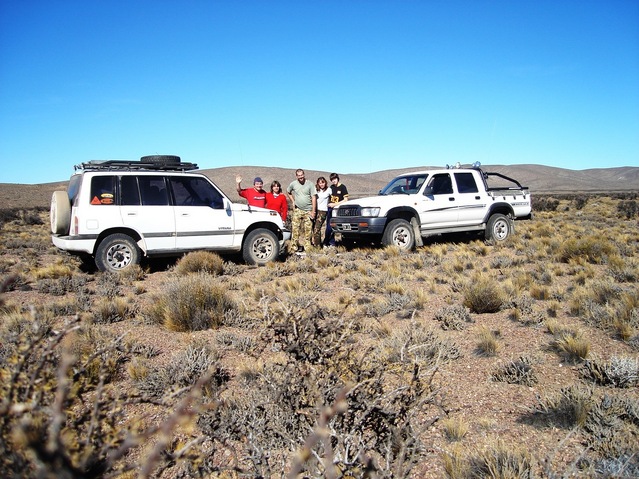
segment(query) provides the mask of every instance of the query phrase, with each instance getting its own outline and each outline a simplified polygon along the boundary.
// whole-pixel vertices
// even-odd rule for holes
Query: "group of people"
[[[295,171],[296,179],[291,182],[284,193],[279,181],[272,181],[269,193],[263,189],[263,180],[259,177],[254,178],[253,188],[241,188],[242,176],[236,176],[236,188],[239,195],[247,200],[250,206],[264,207],[278,212],[285,223],[289,217],[289,199],[294,209],[290,215],[291,225],[291,240],[289,244],[289,253],[300,253],[313,247],[323,247],[327,248],[336,245],[330,222],[332,211],[336,206],[348,199],[348,190],[340,181],[339,174],[331,173],[329,177],[330,181],[330,186],[325,177],[320,176],[314,185],[306,179],[304,169],[299,169]]]

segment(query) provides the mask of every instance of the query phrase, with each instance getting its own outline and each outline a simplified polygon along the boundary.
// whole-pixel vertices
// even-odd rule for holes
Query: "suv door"
[[[169,178],[175,208],[176,230],[176,247],[180,250],[205,249],[223,249],[233,247],[235,242],[240,240],[236,235],[234,224],[234,215],[231,209],[225,209],[224,197],[218,189],[203,176],[173,176]]]
[[[146,243],[147,253],[152,253],[160,251],[171,251],[175,249],[176,243],[176,225],[174,209],[169,200],[169,195],[165,177],[157,175],[121,175],[120,180],[121,193],[120,198],[120,209],[123,224],[137,231],[143,236]]]

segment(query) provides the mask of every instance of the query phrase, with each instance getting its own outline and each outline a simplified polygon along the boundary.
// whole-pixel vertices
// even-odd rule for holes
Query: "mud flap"
[[[421,247],[424,245],[422,236],[421,235],[420,228],[416,217],[412,217],[410,222],[412,226],[414,234],[415,240],[415,246],[417,247]]]

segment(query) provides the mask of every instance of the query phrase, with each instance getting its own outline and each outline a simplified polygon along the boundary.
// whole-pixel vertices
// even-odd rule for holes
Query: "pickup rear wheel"
[[[122,271],[136,264],[139,264],[141,255],[140,250],[134,239],[125,234],[117,233],[106,237],[99,245],[96,251],[95,261],[97,268],[101,271],[117,272]]]
[[[277,236],[270,230],[263,228],[259,228],[249,233],[244,242],[243,249],[243,259],[247,264],[256,265],[262,265],[275,260],[279,257],[280,248]]]
[[[382,239],[382,244],[386,246],[395,246],[402,250],[407,251],[412,250],[415,244],[415,237],[413,229],[410,223],[403,219],[394,219],[389,223],[384,231]]]
[[[489,219],[486,226],[485,235],[485,240],[491,243],[505,241],[513,232],[513,225],[511,220],[506,216],[502,214],[493,214]]]

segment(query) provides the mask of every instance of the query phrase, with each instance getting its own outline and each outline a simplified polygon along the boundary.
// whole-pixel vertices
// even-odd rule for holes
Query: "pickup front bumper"
[[[333,216],[330,221],[331,228],[335,231],[340,233],[344,236],[354,235],[381,235],[383,232],[387,221],[387,217],[337,216]]]

